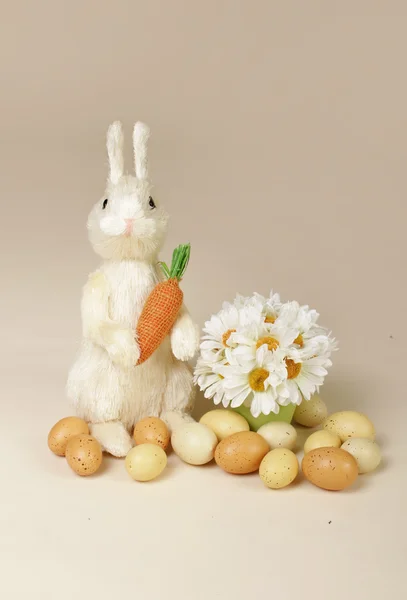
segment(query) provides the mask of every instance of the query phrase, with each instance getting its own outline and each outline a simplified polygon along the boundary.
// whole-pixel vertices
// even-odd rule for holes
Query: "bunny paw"
[[[128,432],[124,426],[120,421],[111,421],[101,423],[89,424],[91,434],[98,440],[101,445],[103,450],[116,457],[125,457],[133,445],[132,440]]]
[[[193,358],[199,346],[199,328],[189,319],[181,319],[174,327],[171,333],[171,346],[174,356],[181,361],[186,361]]]

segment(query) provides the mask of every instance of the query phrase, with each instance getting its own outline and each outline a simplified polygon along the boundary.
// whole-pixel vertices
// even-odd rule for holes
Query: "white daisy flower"
[[[326,329],[318,325],[317,321],[319,317],[319,313],[315,310],[306,305],[300,305],[295,301],[284,303],[281,308],[279,317],[283,320],[288,327],[298,330],[298,335],[294,342],[297,347],[302,348],[307,347],[312,339],[313,339],[317,336],[327,336],[328,334]]]
[[[194,383],[199,386],[200,390],[204,392],[204,397],[208,399],[212,399],[215,405],[223,404],[226,407],[229,403],[226,399],[224,394],[223,377],[218,370],[221,363],[209,362],[200,357],[197,362],[194,372]]]
[[[220,358],[224,356],[225,349],[231,347],[230,336],[239,329],[254,321],[258,321],[260,318],[258,311],[253,307],[243,307],[239,309],[232,305],[224,307],[217,315],[213,315],[210,320],[206,322],[203,329],[204,333],[200,347],[203,356],[208,356],[208,353],[213,353]]]
[[[209,354],[224,355],[224,351],[227,346],[230,335],[236,330],[239,325],[239,312],[236,307],[231,306],[223,308],[218,314],[212,316],[205,324],[203,330],[204,334],[200,346],[203,356],[209,356]]]
[[[289,394],[289,402],[299,405],[303,399],[310,400],[311,396],[318,391],[320,386],[324,383],[324,379],[328,372],[327,369],[333,364],[329,358],[330,353],[328,337],[323,340],[321,338],[317,344],[312,344],[306,348],[298,349],[292,348],[285,360],[287,372],[287,379],[278,391],[279,394],[283,392],[282,402],[287,398],[287,390]]]
[[[262,345],[256,352],[254,365],[253,361],[224,365],[219,369],[224,378],[223,383],[226,398],[230,403],[231,407],[235,408],[244,404],[250,407],[251,414],[256,417],[262,413],[267,415],[271,412],[279,413],[279,406],[277,400],[278,396],[276,389],[287,376],[287,370],[284,361],[284,352],[280,349],[270,353],[266,345]],[[232,361],[234,356],[232,351],[228,350],[227,355]],[[283,400],[285,392],[282,388],[281,392]]]
[[[268,298],[256,293],[249,297],[245,297],[238,294],[233,302],[233,306],[240,308],[254,307],[263,316],[263,320],[267,323],[274,323],[278,316],[280,307],[282,306],[279,294],[271,292]],[[224,303],[224,307],[230,305],[229,303]]]
[[[294,342],[298,335],[298,330],[290,329],[284,326],[284,323],[280,319],[274,324],[269,324],[262,322],[252,323],[247,327],[232,333],[230,337],[231,342],[231,346],[235,355],[245,361],[254,364],[257,350],[264,345],[272,352],[278,349],[287,352]]]

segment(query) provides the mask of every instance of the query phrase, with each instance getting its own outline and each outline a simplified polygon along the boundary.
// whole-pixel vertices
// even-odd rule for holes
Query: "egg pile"
[[[102,449],[98,441],[89,434],[89,429],[87,423],[82,419],[75,417],[66,417],[57,422],[50,431],[48,437],[48,445],[51,451],[58,456],[64,456],[68,464],[74,472],[81,476],[88,476],[94,474],[100,467],[102,463]]]
[[[221,469],[230,474],[241,475],[257,472],[267,488],[278,489],[286,487],[295,481],[300,471],[300,464],[296,454],[299,449],[297,431],[293,425],[276,421],[265,424],[255,432],[251,431],[248,422],[239,414],[229,409],[216,409],[204,414],[199,423],[191,423],[176,430],[171,439],[173,450],[184,462],[194,465],[202,465],[214,460]],[[359,474],[370,472],[377,468],[381,460],[381,451],[375,439],[374,426],[366,416],[354,411],[343,411],[329,415],[326,405],[317,393],[311,400],[301,404],[294,413],[294,422],[304,428],[321,428],[309,435],[304,444],[301,468],[305,478],[314,485],[325,490],[339,491],[350,487],[356,480]]]
[[[183,462],[196,466],[207,464],[213,460],[224,472],[235,475],[242,475],[257,472],[265,486],[271,489],[278,489],[286,487],[295,481],[300,471],[300,465],[295,452],[299,451],[297,431],[293,425],[276,421],[267,423],[254,432],[244,417],[229,409],[215,409],[204,414],[199,422],[187,423],[176,429],[171,436],[165,422],[156,417],[148,417],[137,423],[133,432],[134,446],[127,455],[125,461],[126,470],[133,480],[141,482],[151,481],[161,475],[167,465],[167,452],[170,447]],[[325,490],[340,491],[352,485],[360,474],[368,473],[377,468],[381,461],[381,451],[375,440],[375,429],[370,420],[363,414],[353,411],[343,411],[328,415],[327,407],[319,395],[314,395],[312,399],[301,404],[294,413],[294,421],[299,425],[310,428],[322,427],[309,435],[304,444],[301,468],[305,478],[314,485]],[[75,473],[82,476],[92,475],[101,467],[103,457],[102,449],[98,441],[90,435],[87,423],[76,417],[68,417],[58,422],[48,434],[48,447],[57,455],[64,456]]]

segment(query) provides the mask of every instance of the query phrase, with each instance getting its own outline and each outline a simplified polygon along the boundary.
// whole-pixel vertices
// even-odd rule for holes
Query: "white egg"
[[[343,442],[350,438],[366,438],[374,440],[375,436],[375,430],[373,424],[364,414],[354,411],[340,411],[329,416],[325,421],[323,425],[324,429],[337,433]]]
[[[381,461],[381,452],[380,448],[376,442],[370,439],[364,438],[351,438],[342,444],[341,448],[351,454],[355,459],[357,463],[359,472],[361,474],[371,472],[377,468]]]
[[[249,431],[250,428],[248,423],[244,417],[234,411],[225,409],[216,409],[208,412],[201,417],[200,422],[213,430],[219,441],[220,441],[229,436],[242,431]]]
[[[328,410],[326,404],[318,394],[314,394],[309,401],[303,400],[299,406],[295,410],[293,419],[300,425],[308,427],[315,427],[321,424],[325,420],[328,415]]]
[[[326,447],[334,447],[339,448],[342,442],[339,436],[335,433],[331,431],[325,430],[321,430],[313,433],[308,437],[304,445],[304,454],[306,454],[312,450],[319,448]]]
[[[263,459],[260,465],[259,472],[260,477],[265,485],[272,489],[279,489],[287,486],[292,483],[298,474],[299,468],[297,457],[291,450],[284,448],[279,448],[270,451]]]
[[[260,427],[257,432],[260,435],[266,440],[270,447],[270,449],[282,448],[286,448],[291,450],[295,447],[297,439],[297,433],[294,427],[288,423],[275,421],[267,423]]]
[[[207,426],[201,423],[189,423],[181,426],[174,430],[171,439],[171,444],[174,451],[184,462],[193,465],[202,465],[211,461],[214,456],[215,449],[218,443],[218,439],[214,432]]]

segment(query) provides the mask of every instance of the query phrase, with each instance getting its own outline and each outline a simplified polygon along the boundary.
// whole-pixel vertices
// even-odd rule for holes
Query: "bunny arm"
[[[173,353],[176,358],[182,361],[186,361],[193,358],[198,349],[200,335],[198,326],[193,321],[184,303],[181,308],[176,321],[170,333],[171,348]]]
[[[87,282],[84,287],[83,291],[81,308],[83,329],[83,334],[85,338],[89,339],[106,350],[110,356],[113,362],[117,363],[126,368],[135,366],[140,356],[140,351],[133,332],[129,329],[110,319],[108,313],[109,287],[105,277],[102,272],[96,271],[90,275]]]

